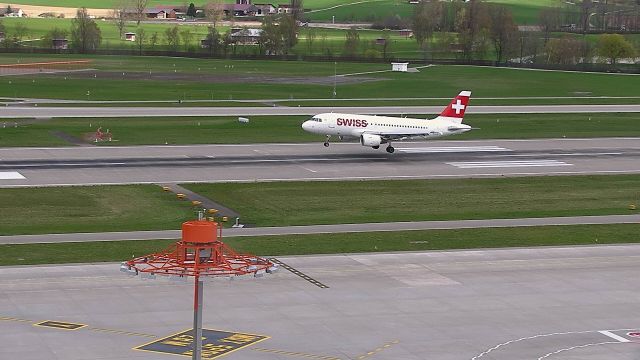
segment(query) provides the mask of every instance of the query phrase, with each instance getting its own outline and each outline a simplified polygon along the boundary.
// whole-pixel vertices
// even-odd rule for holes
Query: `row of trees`
[[[538,61],[539,54],[547,54],[543,58],[545,62],[563,64],[590,61],[590,57],[597,55],[608,58],[612,64],[621,58],[633,57],[635,53],[633,46],[620,35],[606,35],[601,37],[595,50],[584,37],[579,39],[574,36],[565,36],[561,38],[551,39],[552,32],[560,30],[564,22],[575,20],[574,16],[581,20],[590,17],[584,11],[592,2],[585,0],[581,6],[579,13],[562,12],[557,9],[543,10],[540,14],[540,26],[526,27],[520,31],[509,8],[496,4],[474,1],[468,3],[452,2],[422,2],[416,6],[412,21],[412,27],[416,41],[425,52],[441,51],[457,53],[459,57],[465,60],[485,59],[492,48],[496,62],[503,62],[514,58],[520,61]],[[435,32],[440,35],[433,41]]]
[[[81,53],[93,52],[99,47],[102,41],[101,31],[94,20],[88,14],[86,8],[82,8],[77,11],[76,16],[71,22],[70,36],[72,48]],[[22,23],[17,23],[13,29],[12,34],[7,34],[5,26],[0,21],[0,31],[6,35],[3,44],[5,48],[15,48],[20,47],[28,33],[28,28]],[[66,39],[69,34],[65,29],[53,28],[41,39],[46,44],[51,44],[53,39]]]

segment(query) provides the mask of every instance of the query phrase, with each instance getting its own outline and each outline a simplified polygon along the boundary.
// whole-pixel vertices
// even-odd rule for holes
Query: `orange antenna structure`
[[[157,275],[186,280],[186,277],[194,277],[194,331],[193,360],[200,360],[202,349],[202,309],[203,287],[202,277],[232,277],[252,274],[257,277],[277,271],[278,266],[267,259],[248,254],[241,254],[237,253],[221,241],[222,233],[222,226],[215,222],[203,220],[188,221],[182,224],[182,239],[163,251],[136,258],[122,263],[120,267],[121,271],[133,276],[139,275],[143,278],[154,279]]]

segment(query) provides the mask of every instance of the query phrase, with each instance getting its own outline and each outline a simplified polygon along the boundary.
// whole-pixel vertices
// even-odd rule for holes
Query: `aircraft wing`
[[[362,133],[365,133],[379,136],[383,139],[389,141],[399,141],[403,140],[421,138],[425,138],[431,135],[440,135],[433,132],[417,133],[403,133],[388,131],[366,131]]]

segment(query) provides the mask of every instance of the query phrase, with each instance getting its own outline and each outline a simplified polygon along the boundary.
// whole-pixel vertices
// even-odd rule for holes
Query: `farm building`
[[[52,39],[52,48],[56,50],[67,50],[68,48],[68,39],[64,38],[54,38],[56,39]]]
[[[277,10],[278,14],[287,14],[292,13],[292,8],[290,4],[278,4],[278,6]]]
[[[24,15],[23,10],[19,8],[12,8],[8,6],[4,8],[0,8],[0,17],[23,17]]]
[[[231,34],[231,38],[233,43],[245,45],[252,44],[257,44],[262,33],[263,29],[233,29]],[[236,30],[235,33],[233,30]]]

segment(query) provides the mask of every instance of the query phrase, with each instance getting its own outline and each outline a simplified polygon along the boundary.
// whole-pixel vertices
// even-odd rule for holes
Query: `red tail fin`
[[[441,113],[440,116],[453,118],[457,118],[462,119],[470,99],[471,93],[470,91],[461,91]]]

